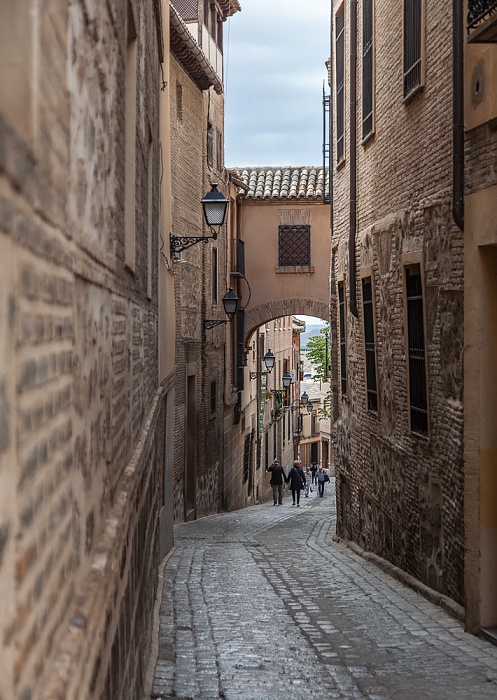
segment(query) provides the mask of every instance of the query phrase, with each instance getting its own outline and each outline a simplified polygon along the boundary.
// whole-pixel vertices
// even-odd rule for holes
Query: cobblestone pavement
[[[464,632],[462,625],[446,613],[332,539],[335,525],[334,501],[330,488],[324,498],[304,498],[300,508],[293,507],[287,494],[281,508],[268,503],[178,526],[175,531],[175,549],[164,569],[164,587],[160,614],[159,651],[151,697],[156,699],[247,700],[353,699],[388,700],[497,700],[497,647]]]

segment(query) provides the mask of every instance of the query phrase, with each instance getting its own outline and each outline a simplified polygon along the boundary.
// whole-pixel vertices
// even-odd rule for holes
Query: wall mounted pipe
[[[453,0],[453,16],[452,20],[453,26],[453,175],[452,206],[453,220],[460,230],[464,230],[464,41],[463,0]]]
[[[350,34],[350,103],[349,126],[350,157],[349,184],[349,305],[351,313],[358,318],[356,280],[356,243],[357,221],[357,0],[352,0],[350,12],[351,29]]]

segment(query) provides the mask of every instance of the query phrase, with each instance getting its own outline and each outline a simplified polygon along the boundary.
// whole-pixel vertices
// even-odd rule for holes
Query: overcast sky
[[[255,166],[322,165],[322,99],[323,83],[328,78],[325,63],[329,56],[330,34],[330,0],[241,0],[242,11],[230,18],[224,28],[225,89],[226,93],[225,160],[228,167]]]

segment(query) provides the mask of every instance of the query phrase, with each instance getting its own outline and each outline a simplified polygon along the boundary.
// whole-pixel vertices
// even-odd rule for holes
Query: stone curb
[[[362,558],[373,563],[380,568],[386,573],[404,585],[414,590],[434,604],[441,608],[451,616],[464,624],[465,620],[465,612],[464,608],[448,597],[430,588],[412,576],[390,562],[371,552],[365,550],[354,542],[334,537],[335,541],[347,546],[352,551]]]
[[[171,550],[166,554],[159,567],[157,592],[152,617],[152,627],[150,649],[149,658],[145,675],[143,693],[143,700],[150,700],[154,678],[159,649],[160,610],[162,601],[164,586],[164,570],[167,563],[176,550],[174,545]]]

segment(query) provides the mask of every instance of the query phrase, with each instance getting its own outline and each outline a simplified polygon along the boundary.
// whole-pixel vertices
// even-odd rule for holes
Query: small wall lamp
[[[286,372],[283,376],[282,378],[283,386],[286,390],[287,389],[291,386],[292,382],[292,375],[288,372]]]
[[[295,399],[289,407],[292,411],[299,410],[302,406],[307,408],[308,413],[311,413],[313,409],[313,404],[309,399],[308,395],[305,391],[299,399]]]
[[[258,372],[250,371],[250,379],[254,379],[257,377],[267,373],[271,373],[271,372],[274,367],[276,358],[270,349],[264,354],[263,361],[266,367],[267,372]]]
[[[205,335],[205,331],[221,324],[225,324],[231,322],[236,313],[238,308],[239,298],[234,292],[232,288],[230,288],[222,298],[222,301],[225,313],[230,318],[226,319],[204,319],[203,324],[204,335]]]
[[[220,229],[224,223],[225,218],[228,205],[228,200],[217,189],[217,183],[211,183],[211,191],[207,193],[201,201],[204,214],[205,220],[212,233],[212,236],[181,236],[174,234],[170,234],[170,250],[172,261],[178,261],[181,257],[181,252],[197,243],[202,241],[206,242],[211,239],[216,240]]]

